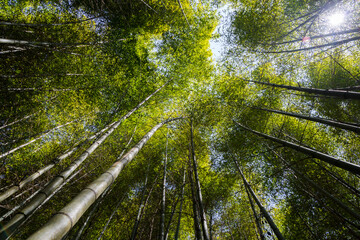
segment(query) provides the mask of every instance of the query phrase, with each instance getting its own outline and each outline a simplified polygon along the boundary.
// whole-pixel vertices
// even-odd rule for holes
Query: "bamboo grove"
[[[355,0],[248,0],[208,1],[176,0],[172,1],[152,0],[114,1],[83,0],[52,1],[0,0],[0,228],[0,239],[191,239],[204,240],[227,239],[360,239],[360,160],[360,61],[360,3]]]

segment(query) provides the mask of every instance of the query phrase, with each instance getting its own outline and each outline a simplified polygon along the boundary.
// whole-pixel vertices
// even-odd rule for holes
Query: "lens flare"
[[[344,23],[345,19],[345,14],[340,12],[338,12],[333,14],[328,17],[328,22],[332,27],[336,27],[342,25],[340,24]]]

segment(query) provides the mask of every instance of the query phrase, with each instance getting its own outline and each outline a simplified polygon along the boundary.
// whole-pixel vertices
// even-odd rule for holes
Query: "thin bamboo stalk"
[[[53,179],[50,183],[31,200],[30,203],[11,219],[7,224],[3,226],[2,231],[3,232],[11,230],[12,231],[16,229],[14,228],[18,225],[35,209],[59,186],[74,172],[97,147],[119,126],[121,122],[130,116],[146,102],[166,85],[171,81],[168,81],[163,85],[151,94],[119,120],[113,123],[106,133],[104,134],[98,139],[86,150],[68,167],[61,173],[55,177]]]
[[[160,127],[169,122],[180,119],[181,118],[174,118],[162,122],[158,124],[145,135],[123,158],[116,162],[103,174],[89,185],[81,192],[67,205],[50,219],[44,226],[28,238],[28,240],[49,239],[60,239],[73,227],[83,214],[102,193],[106,188],[112,184],[126,165],[133,160],[133,159],[145,144]]]

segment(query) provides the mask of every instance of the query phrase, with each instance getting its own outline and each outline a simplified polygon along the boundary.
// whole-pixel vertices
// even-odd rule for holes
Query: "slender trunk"
[[[9,155],[14,152],[31,144],[36,141],[41,139],[52,132],[65,126],[70,124],[74,122],[75,121],[71,121],[65,124],[61,125],[48,130],[44,132],[39,136],[21,145],[6,152],[0,155],[0,159],[4,157]]]
[[[192,203],[193,210],[193,214],[194,214],[193,218],[194,222],[194,226],[195,236],[196,240],[203,240],[202,235],[200,227],[198,212],[198,205],[196,197],[194,182],[193,182],[191,166],[190,153],[189,154],[189,172],[188,174],[190,183],[192,199],[193,205]]]
[[[253,198],[260,209],[260,210],[266,219],[272,229],[279,240],[285,240],[278,228],[274,222],[270,215],[262,205],[260,201],[255,194],[250,185],[247,181],[236,159],[233,159],[236,165],[237,169],[241,176],[243,180],[245,187],[247,187],[248,190]]]
[[[340,35],[352,33],[360,32],[360,28],[354,28],[356,29],[351,29],[343,31],[336,32],[325,34],[323,34],[315,36],[311,36],[311,40],[321,38],[329,37],[333,37],[335,35]],[[270,44],[268,45],[278,45],[289,44],[297,42],[303,41],[303,38],[299,38],[294,40],[282,42],[278,42]]]
[[[168,133],[167,135],[166,144],[166,148],[164,162],[163,178],[162,193],[161,206],[161,210],[160,229],[160,240],[165,240],[165,214],[166,208],[165,204],[166,198],[166,173],[167,169],[168,145]]]
[[[35,196],[41,189],[40,189],[36,191],[18,205],[13,208],[1,217],[0,218],[0,222],[1,222],[8,217],[18,210],[20,208],[23,206]]]
[[[193,166],[194,173],[195,179],[196,188],[197,196],[199,207],[199,212],[202,225],[204,240],[209,240],[209,236],[207,224],[206,220],[206,216],[203,204],[202,197],[201,188],[198,174],[197,169],[197,164],[194,147],[193,134],[193,121],[191,120],[190,132],[191,150],[191,154]]]
[[[360,134],[360,127],[357,126],[350,123],[346,123],[338,122],[336,121],[323,118],[315,117],[311,117],[303,115],[297,113],[293,113],[277,110],[270,109],[264,108],[260,108],[254,107],[255,109],[259,109],[264,111],[276,113],[293,117],[299,118],[321,123],[334,127],[342,128],[343,129],[352,131],[358,134]]]
[[[188,26],[190,29],[190,24],[189,23],[186,15],[183,8],[180,0],[177,0],[178,3],[183,15],[184,16]]]
[[[179,214],[177,226],[174,238],[174,240],[178,240],[180,229],[181,221],[182,209],[184,198],[185,183],[186,179],[186,173],[185,168],[184,166],[183,175],[183,183],[181,193],[181,201],[180,203]]]
[[[306,219],[304,219],[298,211],[295,211],[295,212],[300,218],[304,223],[305,224],[307,228],[314,240],[317,240],[318,239],[315,234],[312,230],[308,223]]]
[[[144,206],[143,202],[144,202],[146,191],[148,179],[148,172],[147,172],[144,183],[144,186],[142,190],[142,193],[140,202],[137,215],[133,226],[132,233],[130,239],[133,240],[134,240],[137,234],[138,225],[139,225],[142,213]]]
[[[134,225],[131,237],[130,239],[133,240],[137,239],[136,238],[138,227],[142,218],[145,209],[150,198],[152,192],[157,182],[158,176],[157,176],[154,181],[153,185],[152,185],[146,198],[144,204],[143,201],[143,197],[145,196],[145,192],[146,190],[145,188],[142,196],[141,201],[139,208],[138,214],[136,219]],[[141,239],[141,235],[139,238]]]
[[[338,199],[322,188],[316,183],[307,177],[301,172],[299,171],[288,163],[282,156],[277,153],[278,152],[273,151],[274,154],[295,173],[295,174],[303,179],[325,196],[327,197],[337,204],[342,208],[350,215],[359,220],[360,220],[360,214],[359,214],[352,209],[351,209]]]
[[[103,42],[84,43],[62,43],[44,42],[33,42],[29,41],[21,40],[8,39],[0,38],[0,44],[12,44],[27,45],[31,46],[29,45],[52,46],[90,46],[99,44],[103,44]],[[125,39],[120,39],[123,40]]]
[[[122,121],[126,119],[130,116],[146,102],[153,96],[163,88],[169,81],[163,85],[146,98],[134,108],[125,115],[119,120],[104,128],[108,131],[99,138],[86,150],[68,167],[64,171],[58,175],[42,190],[34,197],[32,201],[9,221],[2,229],[2,231],[10,231],[7,229],[13,229],[19,224],[38,206],[56,189],[76,170],[79,165],[83,163],[88,156],[103,142],[104,142],[107,137],[119,126]],[[127,153],[123,159],[127,159],[129,158]],[[130,157],[134,151],[130,150]],[[167,124],[167,121],[163,122]]]
[[[360,166],[355,164],[343,161],[335,158],[331,156],[315,150],[303,146],[299,144],[296,144],[267,135],[256,131],[246,127],[236,122],[235,123],[237,124],[241,127],[249,131],[266,139],[268,139],[281,144],[285,146],[313,157],[328,163],[353,173],[356,174],[360,174]]]
[[[312,161],[316,164],[322,169],[326,171],[331,177],[337,181],[351,192],[359,198],[360,196],[360,191],[356,189],[356,188],[352,186],[348,183],[340,176],[334,172],[328,169],[319,163],[315,162],[317,161]]]
[[[213,214],[211,210],[210,214],[209,227],[209,236],[210,240],[213,240],[213,236],[211,235],[213,235],[212,231],[213,233],[212,225],[213,227],[212,221],[213,223]]]
[[[327,96],[331,96],[343,99],[352,99],[359,100],[360,98],[360,93],[358,92],[346,91],[342,90],[326,89],[311,88],[290,86],[288,85],[277,84],[266,82],[257,81],[242,79],[242,80],[253,83],[263,85],[280,88],[291,90],[308,93],[315,94],[323,95]]]
[[[88,21],[102,17],[100,16],[95,16],[97,17],[93,17],[81,20],[76,21],[72,21],[59,23],[40,23],[36,24],[32,23],[25,23],[7,22],[0,22],[0,25],[14,26],[18,26],[35,27],[44,27],[57,26],[73,24],[76,24]]]
[[[34,113],[26,116],[18,120],[16,120],[10,123],[6,124],[5,124],[2,126],[0,128],[1,129],[11,126],[17,123],[25,120],[32,117],[41,111],[38,111]]]
[[[168,239],[168,235],[170,228],[172,220],[175,214],[176,208],[179,200],[178,198],[174,204],[173,204],[170,217],[169,216],[169,221],[166,227],[165,232],[165,236],[164,240],[167,240]]]
[[[348,123],[344,123],[317,117],[312,117],[299,114],[295,113],[293,113],[277,110],[262,108],[253,107],[256,109],[280,114],[308,120],[325,124],[331,126],[341,128],[343,129],[352,131],[358,134],[360,134],[360,127]]]
[[[316,193],[312,193],[308,191],[308,187],[304,184],[301,181],[299,185],[302,185],[302,187],[299,187],[299,188],[312,198],[319,202],[319,204],[323,206],[324,208],[325,209],[339,219],[339,224],[343,225],[343,227],[348,229],[356,238],[354,239],[360,239],[360,236],[352,230],[349,226],[344,224],[345,223],[347,223],[353,226],[358,229],[359,229],[359,226],[350,221],[339,213],[339,212],[332,208],[326,205],[323,201]]]
[[[115,208],[111,215],[110,216],[103,229],[102,230],[102,231],[97,239],[97,240],[101,240],[108,226],[120,205],[123,200],[125,196],[125,194],[117,203]]]
[[[64,236],[76,223],[82,215],[92,204],[106,188],[112,184],[126,165],[133,160],[133,159],[151,137],[160,127],[169,122],[180,119],[181,118],[173,118],[175,119],[170,119],[158,124],[152,129],[126,154],[120,160],[116,162],[103,174],[89,185],[81,192],[68,204],[56,214],[39,230],[29,237],[29,240],[45,239],[46,238],[58,239]]]
[[[107,126],[97,133],[93,135],[84,141],[83,143],[77,144],[71,149],[67,151],[55,159],[49,164],[31,175],[20,182],[16,185],[10,188],[4,192],[0,194],[0,202],[4,201],[6,199],[21,189],[26,185],[31,182],[35,180],[42,175],[48,171],[56,165],[71,155],[75,152],[81,147],[85,144],[94,139],[102,133],[104,132],[111,127],[114,123],[108,125]]]
[[[255,220],[258,232],[261,240],[265,240],[265,238],[264,234],[262,230],[261,222],[257,214],[252,198],[250,194],[249,190],[245,184],[245,189],[250,203],[251,207]],[[235,158],[234,161],[236,161]],[[237,165],[237,162],[236,163]]]
[[[306,51],[321,48],[326,47],[337,46],[348,43],[350,42],[359,40],[360,38],[359,36],[355,37],[354,37],[342,40],[332,42],[320,45],[313,46],[311,47],[296,49],[291,50],[273,51],[262,51],[262,53],[290,53],[302,51]]]
[[[64,186],[80,173],[83,169],[84,167],[78,170],[70,176],[48,196],[35,208],[27,215],[25,219],[18,217],[19,218],[15,218],[19,215],[17,214],[11,219],[9,223],[8,223],[2,228],[2,232],[0,232],[0,238],[1,240],[5,239],[6,240],[10,238],[33,216],[36,212],[39,209],[53,197],[57,192],[61,190],[63,186]],[[14,224],[8,224],[11,222],[15,222],[15,226]]]

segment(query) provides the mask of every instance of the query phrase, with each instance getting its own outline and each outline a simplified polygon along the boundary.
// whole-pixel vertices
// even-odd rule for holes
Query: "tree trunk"
[[[238,163],[235,159],[233,159],[240,174],[243,180],[245,187],[247,187],[248,190],[252,196],[256,203],[260,209],[260,210],[266,219],[272,229],[279,240],[285,240],[281,233],[274,222],[270,215],[262,205],[260,201],[255,194],[252,189],[250,185],[247,181]]]
[[[213,223],[212,225],[213,218],[213,214],[211,211],[210,213],[209,228],[209,236],[210,240],[213,240],[213,228],[212,230]]]
[[[360,214],[359,214],[352,209],[351,209],[338,199],[322,188],[316,183],[307,177],[301,172],[299,171],[295,168],[289,163],[280,155],[277,152],[273,151],[274,154],[279,157],[280,160],[293,171],[298,176],[302,178],[306,181],[313,187],[316,189],[325,196],[327,197],[337,204],[342,208],[349,214],[355,218],[359,220],[360,220]]]
[[[163,179],[162,190],[161,209],[160,228],[160,240],[165,240],[165,214],[166,208],[165,204],[166,198],[166,174],[168,151],[168,133],[167,135],[166,144],[166,148],[164,162]]]
[[[281,144],[288,147],[318,159],[348,171],[353,173],[356,174],[360,174],[360,166],[355,164],[343,161],[335,158],[331,156],[315,150],[299,145],[301,144],[296,144],[267,135],[256,131],[246,127],[234,121],[237,124],[241,127],[249,131],[266,139],[268,139]]]
[[[202,196],[200,183],[197,170],[197,164],[195,154],[193,136],[193,122],[191,119],[190,133],[191,151],[191,155],[193,166],[194,174],[195,178],[196,190],[199,208],[199,212],[202,225],[203,234],[204,240],[209,240],[209,236],[207,224],[206,220],[206,216],[202,201]]]
[[[36,45],[43,46],[78,46],[89,46],[98,44],[102,44],[104,42],[95,43],[97,42],[91,43],[61,43],[43,42],[33,42],[29,41],[21,40],[8,39],[0,38],[0,44],[8,44],[27,45],[33,45],[38,46]],[[121,40],[125,40],[123,39],[118,39]]]
[[[4,157],[9,155],[14,152],[29,145],[34,142],[41,139],[42,138],[54,131],[61,128],[74,122],[75,121],[70,121],[65,124],[61,125],[58,126],[48,130],[44,132],[39,136],[23,144],[8,151],[0,155],[0,159]]]
[[[192,199],[193,214],[194,214],[193,218],[194,222],[194,226],[195,236],[196,240],[203,240],[202,235],[200,227],[198,212],[198,205],[196,197],[195,188],[192,176],[191,164],[190,159],[190,152],[189,155],[189,173],[188,173],[190,184]]]
[[[170,228],[172,220],[175,214],[176,209],[179,199],[177,199],[173,205],[172,208],[171,214],[169,218],[169,221],[166,227],[165,232],[165,236],[164,240],[167,240],[168,239],[168,235]]]
[[[58,175],[42,190],[31,200],[29,204],[18,213],[3,227],[2,231],[8,231],[8,229],[14,229],[19,224],[38,206],[55,190],[63,183],[92,152],[119,126],[122,121],[126,119],[130,116],[146,102],[153,96],[163,88],[169,81],[163,85],[146,98],[134,108],[125,115],[119,120],[109,125],[104,128],[108,131],[98,139],[86,150],[68,167],[64,171]],[[168,120],[162,124],[166,123],[172,120]],[[122,159],[127,158],[128,154]]]
[[[327,47],[332,47],[337,46],[348,43],[350,42],[359,40],[360,38],[359,36],[355,37],[354,37],[342,40],[332,42],[320,45],[313,46],[311,47],[296,49],[291,50],[273,51],[262,51],[262,53],[290,53],[302,51],[307,51],[320,48]]]
[[[142,197],[141,202],[139,207],[139,211],[135,222],[134,225],[133,231],[132,235],[130,239],[133,240],[135,240],[135,238],[137,234],[138,227],[140,223],[141,219],[143,215],[148,202],[152,192],[154,188],[157,183],[158,176],[157,175],[152,186],[151,187],[147,196],[144,203],[143,202],[143,198],[145,195],[145,191],[144,189],[144,194]],[[139,237],[141,240],[141,233]]]
[[[160,127],[169,122],[180,119],[181,118],[175,118],[164,121],[158,124],[152,129],[120,160],[116,162],[103,174],[89,185],[81,192],[68,204],[56,214],[39,230],[29,237],[29,240],[46,239],[44,238],[59,239],[65,235],[76,223],[82,215],[92,204],[106,188],[112,184],[118,176],[123,168],[130,162],[131,162],[140,150],[151,137]]]
[[[253,109],[257,109],[270,112],[276,113],[280,114],[308,120],[325,124],[331,126],[343,129],[352,131],[358,134],[360,134],[360,127],[349,123],[344,123],[326,119],[317,117],[312,117],[299,114],[295,113],[293,113],[277,110],[262,108],[253,107],[255,108]]]
[[[315,36],[311,36],[311,40],[315,39],[328,37],[332,37],[336,35],[341,35],[345,34],[354,33],[360,32],[360,29],[358,28],[354,28],[356,29],[351,29],[343,31],[329,33],[327,34],[323,34]],[[278,45],[289,44],[302,41],[303,39],[304,38],[299,38],[294,40],[283,42],[278,42],[270,44],[268,45]]]
[[[184,166],[183,177],[183,183],[181,193],[181,199],[179,211],[179,214],[177,226],[174,238],[174,240],[178,240],[180,230],[181,218],[182,213],[182,209],[184,198],[185,183],[186,179],[186,173],[185,168]]]
[[[287,85],[277,84],[266,82],[257,81],[242,79],[242,80],[253,83],[257,84],[270,86],[280,88],[297,91],[328,96],[331,96],[343,99],[352,99],[359,100],[360,98],[360,93],[358,92],[346,91],[342,90],[324,89],[313,88],[299,87],[291,86]]]
[[[125,194],[117,203],[117,205],[116,205],[114,210],[110,216],[104,227],[101,232],[98,238],[97,239],[97,240],[101,240],[108,226],[116,212],[125,196]]]
[[[57,26],[73,24],[76,24],[88,21],[102,17],[100,16],[95,16],[97,17],[93,17],[81,20],[76,21],[72,21],[59,23],[40,23],[36,24],[32,23],[23,23],[5,22],[0,22],[0,25],[14,26],[18,26],[35,27],[44,27]]]
[[[4,192],[0,194],[0,202],[4,201],[6,199],[15,193],[29,183],[33,181],[48,171],[52,168],[57,164],[71,155],[80,148],[80,147],[94,139],[102,133],[104,132],[111,127],[114,123],[108,125],[100,131],[90,137],[83,142],[79,144],[77,144],[70,150],[66,151],[66,152],[55,159],[49,164],[31,175],[16,185],[10,188]],[[129,145],[132,139],[132,136],[130,140],[128,143],[125,148]],[[120,156],[122,155],[125,150],[126,149],[124,149],[121,155]]]
[[[250,194],[249,190],[245,184],[245,189],[252,209],[256,224],[259,235],[261,240],[265,240],[265,238],[264,234],[262,230],[261,222],[257,214],[252,198]],[[235,158],[234,161],[236,161]],[[236,163],[237,165],[237,162]]]
[[[360,198],[360,191],[356,189],[356,188],[352,186],[347,182],[340,176],[334,172],[328,169],[319,163],[315,162],[317,161],[312,161],[316,164],[322,169],[326,171],[331,177],[337,181],[346,188],[358,198]]]
[[[25,219],[20,217],[16,218],[19,215],[17,214],[2,228],[2,232],[0,232],[0,239],[2,240],[6,240],[12,237],[12,235],[16,233],[35,213],[38,209],[39,209],[48,201],[69,182],[75,177],[82,171],[84,167],[82,167],[82,168],[78,170],[70,176],[58,187],[48,196],[38,205],[27,215]],[[10,224],[10,222],[14,223],[16,224]]]
[[[136,218],[133,226],[132,233],[130,239],[131,240],[135,240],[135,238],[137,234],[138,225],[139,225],[141,219],[144,206],[143,202],[144,202],[147,187],[148,177],[148,171],[145,178],[145,179],[140,202],[138,212],[136,216]]]
[[[32,117],[41,111],[38,111],[34,113],[26,116],[18,120],[16,120],[10,123],[6,124],[5,124],[2,126],[0,128],[1,129],[8,127],[17,123],[25,120]]]

